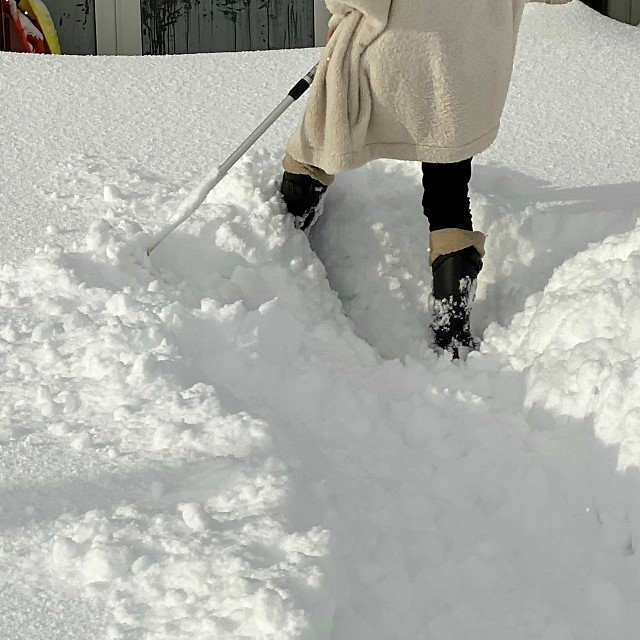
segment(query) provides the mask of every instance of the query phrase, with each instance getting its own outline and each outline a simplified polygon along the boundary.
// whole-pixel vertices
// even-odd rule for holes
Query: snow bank
[[[71,253],[50,245],[19,267],[3,267],[0,282],[0,304],[4,312],[2,339],[3,440],[10,441],[25,432],[59,439],[72,449],[128,466],[167,463],[170,482],[149,479],[146,491],[83,514],[62,514],[38,543],[29,560],[29,572],[43,561],[55,576],[82,590],[87,597],[103,599],[112,614],[106,637],[186,637],[196,635],[299,638],[329,623],[314,619],[313,608],[320,597],[328,602],[322,560],[327,554],[328,532],[316,526],[294,531],[288,522],[289,471],[273,446],[274,425],[241,409],[233,388],[212,386],[202,367],[233,367],[233,352],[242,345],[254,359],[263,332],[268,337],[283,330],[273,323],[278,316],[277,304],[226,302],[242,289],[220,275],[230,268],[240,282],[247,272],[233,262],[244,262],[239,256],[225,254],[225,244],[243,241],[221,221],[211,224],[222,246],[218,257],[213,253],[207,296],[194,299],[178,277],[142,261],[144,247],[149,238],[134,221],[113,215],[92,225],[83,246]],[[208,361],[194,361],[204,346]],[[220,291],[210,283],[218,278]]]
[[[579,419],[592,416],[596,433],[603,442],[620,445],[618,465],[621,469],[637,465],[640,458],[640,395],[639,361],[640,341],[640,300],[637,293],[640,288],[640,226],[637,222],[632,232],[608,237],[601,243],[592,245],[556,269],[543,291],[528,298],[524,310],[516,315],[508,330],[495,324],[486,331],[487,347],[503,353],[517,370],[526,370],[526,387],[525,406],[541,406],[557,414]]]
[[[538,330],[529,347],[521,347],[519,315],[510,329],[489,328],[485,354],[474,354],[466,364],[437,360],[423,336],[420,355],[385,360],[355,332],[376,336],[359,313],[349,319],[305,237],[285,218],[277,190],[278,156],[258,151],[246,157],[209,198],[202,211],[148,258],[143,253],[150,236],[129,217],[130,202],[105,203],[106,212],[74,252],[51,245],[20,266],[2,269],[0,303],[6,314],[2,334],[5,442],[24,437],[56,442],[120,478],[114,492],[83,497],[75,507],[59,504],[49,523],[39,521],[39,506],[22,520],[20,567],[27,575],[62,583],[105,612],[105,637],[169,637],[388,638],[396,634],[456,639],[473,632],[498,638],[599,638],[613,630],[623,637],[640,623],[635,601],[640,573],[635,546],[640,526],[637,476],[617,473],[615,451],[606,449],[582,423],[560,423],[556,411],[527,412],[536,366],[521,364],[541,352],[548,367],[563,367]],[[374,294],[389,283],[375,270],[362,274],[360,295],[385,316],[396,315],[400,328],[428,311],[428,305],[400,304]],[[330,210],[314,230],[313,242],[319,249],[330,247],[336,225],[347,236],[354,211],[344,202],[345,215],[332,214]],[[374,223],[368,248],[393,270],[404,256]],[[402,169],[401,163],[379,161],[366,170],[387,173]],[[602,250],[600,262],[627,254],[636,235],[625,248]],[[500,353],[521,355],[515,368],[501,364]],[[429,282],[412,283],[417,299],[425,300]],[[380,200],[385,182],[375,179],[369,197]],[[413,336],[398,330],[394,345],[412,345]],[[573,349],[575,342],[555,332],[554,340]],[[349,289],[334,281],[348,306]],[[522,380],[516,370],[526,365],[532,373]],[[576,289],[572,304],[579,305],[583,292]],[[404,255],[418,257],[410,244]]]

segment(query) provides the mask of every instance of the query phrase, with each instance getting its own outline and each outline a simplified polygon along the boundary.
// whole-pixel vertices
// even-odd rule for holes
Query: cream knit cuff
[[[335,177],[320,168],[310,164],[300,162],[296,160],[289,154],[285,153],[282,163],[284,170],[291,173],[308,175],[327,186],[329,186],[334,181]]]
[[[430,232],[430,243],[429,266],[441,255],[460,250],[473,245],[478,251],[482,257],[485,253],[484,247],[486,235],[479,231],[472,231],[456,228],[447,228]]]

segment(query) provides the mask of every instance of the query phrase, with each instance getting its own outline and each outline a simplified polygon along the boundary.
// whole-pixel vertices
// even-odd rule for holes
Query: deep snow
[[[513,82],[500,136],[492,148],[474,160],[472,203],[475,226],[489,235],[473,324],[484,345],[464,363],[436,358],[428,341],[430,275],[426,259],[428,227],[420,212],[420,165],[382,160],[340,175],[328,193],[325,213],[308,240],[287,220],[278,191],[281,153],[303,105],[294,106],[216,188],[197,214],[148,258],[143,250],[196,184],[234,149],[317,58],[319,50],[129,59],[48,58],[0,54],[3,124],[0,217],[5,231],[0,296],[0,637],[19,640],[95,638],[452,639],[595,640],[636,637],[640,622],[639,485],[640,443],[640,381],[638,377],[640,258],[638,127],[638,32],[573,3],[565,7],[529,6],[525,12]]]

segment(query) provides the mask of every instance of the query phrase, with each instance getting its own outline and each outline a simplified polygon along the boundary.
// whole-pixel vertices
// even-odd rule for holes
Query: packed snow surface
[[[525,12],[510,96],[497,143],[475,159],[471,193],[475,228],[489,234],[473,322],[483,348],[461,363],[434,354],[429,334],[431,275],[427,264],[428,226],[421,212],[420,164],[383,159],[338,176],[328,193],[324,214],[308,239],[288,219],[278,190],[284,146],[303,106],[293,106],[215,188],[195,215],[148,257],[144,250],[198,186],[262,119],[319,56],[319,49],[155,58],[58,58],[0,54],[2,122],[0,316],[0,638],[11,640],[219,640],[389,640],[393,639],[594,640],[636,638],[640,627],[640,227],[639,32],[574,3],[565,7],[529,6]]]

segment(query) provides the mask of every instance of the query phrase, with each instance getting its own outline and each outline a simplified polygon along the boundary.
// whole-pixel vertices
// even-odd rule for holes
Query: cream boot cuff
[[[287,153],[285,153],[282,163],[284,170],[291,173],[308,175],[327,186],[328,186],[333,182],[335,178],[334,176],[323,171],[322,169],[309,164],[299,162]]]
[[[482,257],[485,253],[484,246],[486,237],[484,233],[477,231],[472,231],[456,228],[447,228],[430,232],[430,245],[429,266],[441,255],[460,250],[473,245],[478,251]]]

